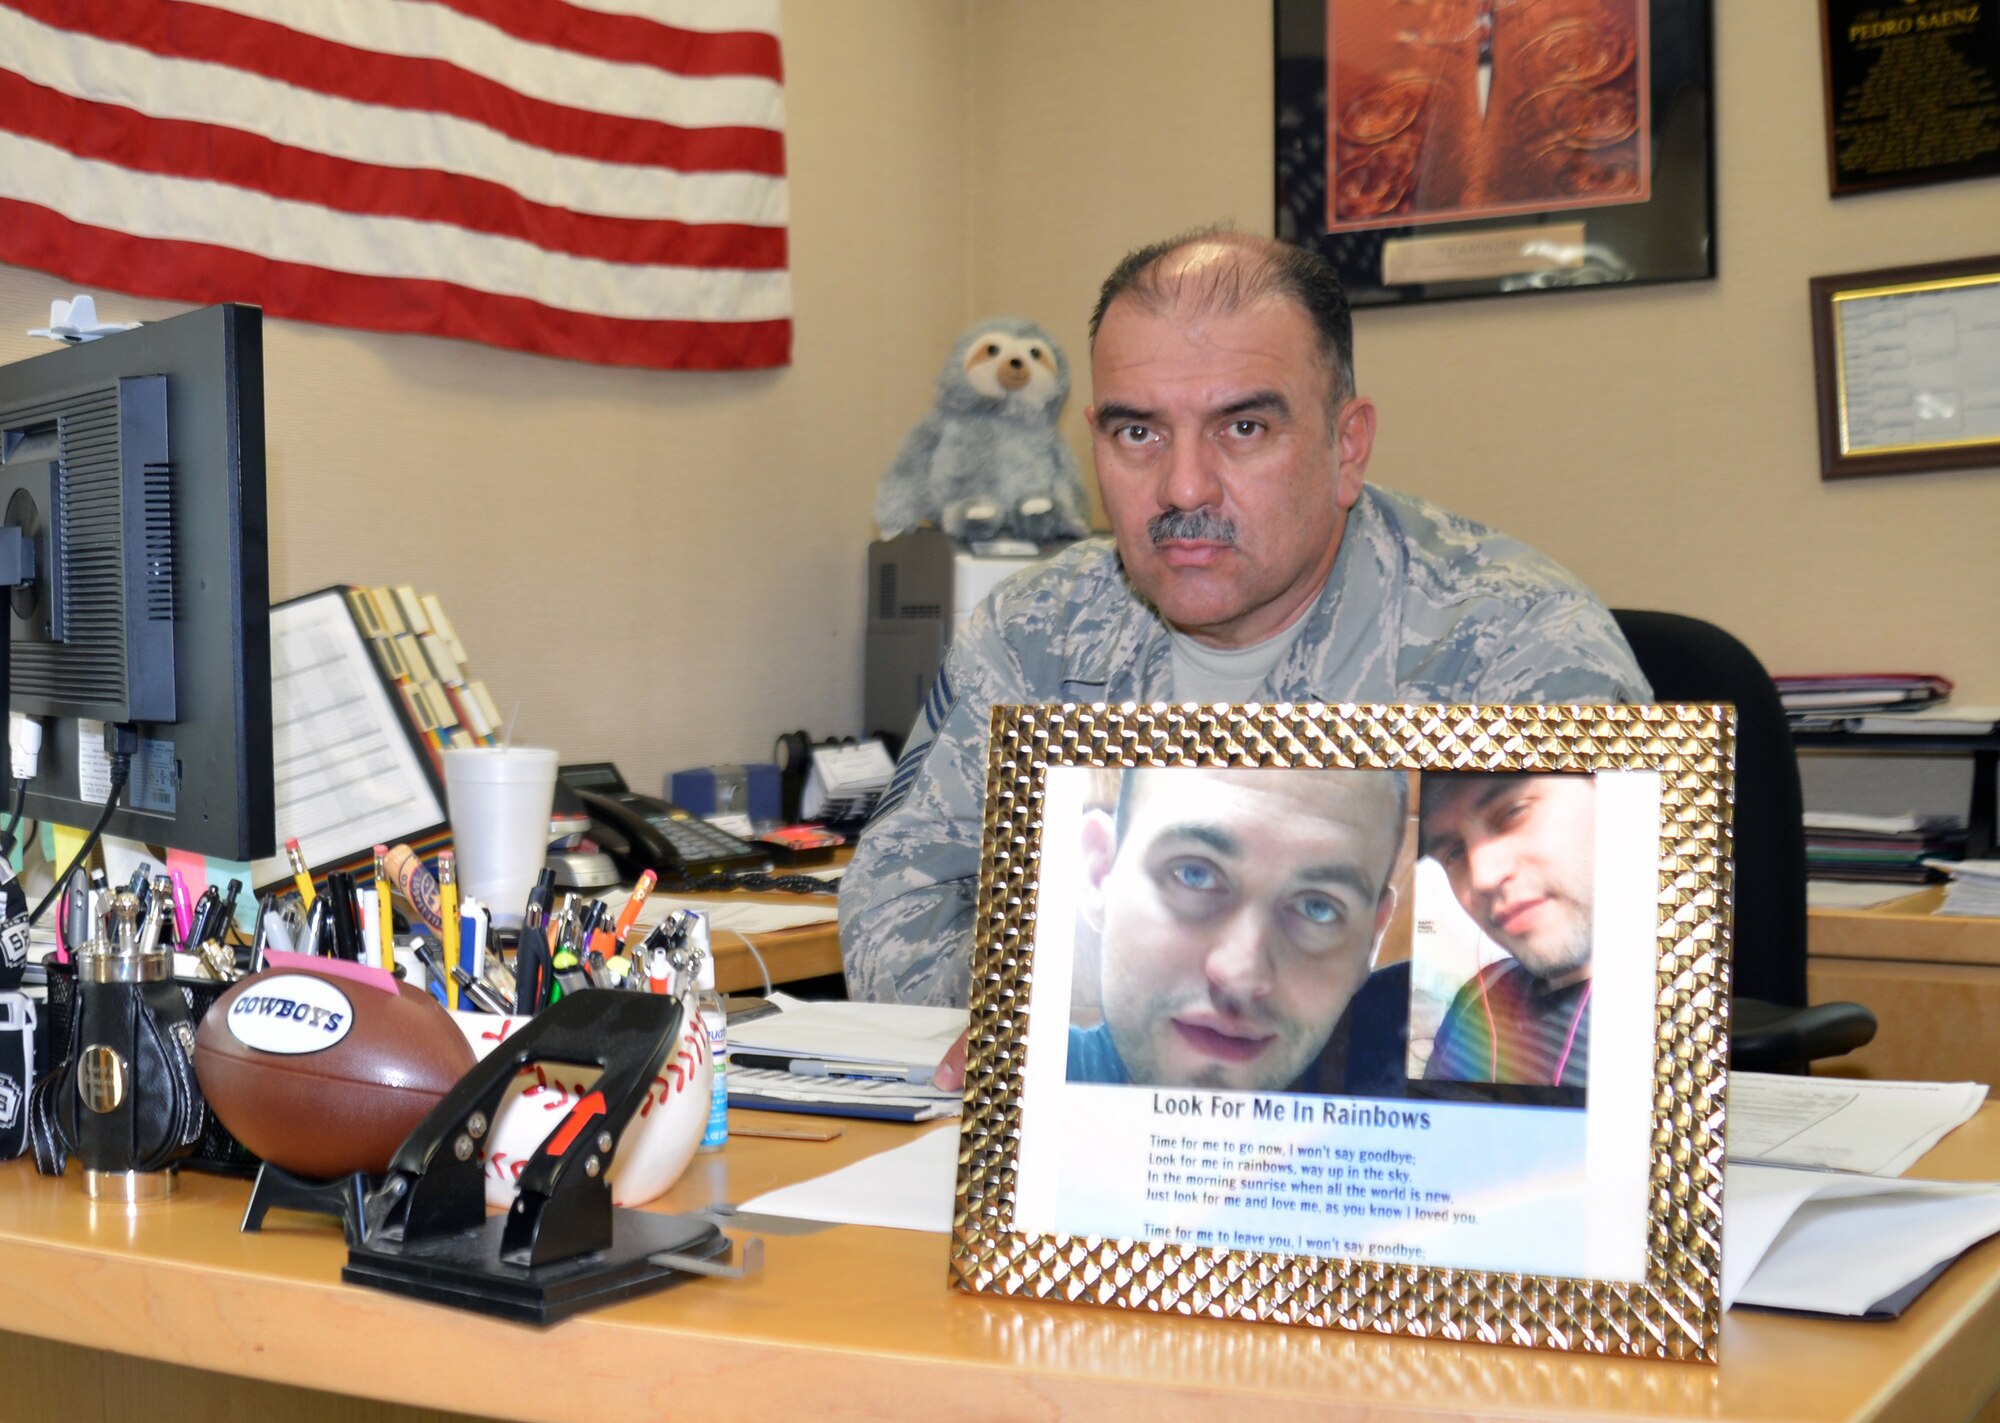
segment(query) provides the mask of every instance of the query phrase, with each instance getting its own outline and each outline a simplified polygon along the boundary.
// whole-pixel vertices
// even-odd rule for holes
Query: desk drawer
[[[1815,1074],[1893,1080],[1976,1081],[2000,1085],[2000,967],[1813,957],[1809,962],[1809,1001],[1852,1000],[1871,1008],[1880,1024],[1876,1039],[1863,1049],[1816,1066]]]

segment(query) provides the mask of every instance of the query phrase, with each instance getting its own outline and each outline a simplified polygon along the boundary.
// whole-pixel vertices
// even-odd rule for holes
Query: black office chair
[[[1735,783],[1735,889],[1731,1061],[1741,1070],[1805,1073],[1810,1062],[1850,1052],[1874,1039],[1877,1021],[1867,1008],[1847,1001],[1807,1006],[1806,861],[1802,794],[1796,754],[1780,697],[1767,671],[1744,644],[1714,624],[1671,613],[1614,608],[1613,613],[1659,703],[1729,702],[1737,708],[1737,759]]]

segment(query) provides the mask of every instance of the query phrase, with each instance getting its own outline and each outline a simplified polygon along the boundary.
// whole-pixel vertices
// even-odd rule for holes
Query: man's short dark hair
[[[1306,314],[1314,327],[1319,352],[1329,371],[1331,398],[1336,408],[1354,395],[1352,320],[1344,290],[1331,265],[1308,248],[1214,226],[1193,231],[1128,252],[1104,282],[1088,326],[1092,349],[1106,312],[1114,300],[1126,297],[1153,311],[1186,304],[1221,312],[1232,312],[1274,293],[1293,302]],[[1236,250],[1238,261],[1205,268],[1197,275],[1168,278],[1163,259],[1187,247],[1210,241]]]
[[[1170,769],[1126,767],[1120,775],[1118,796],[1113,811],[1115,837],[1113,851],[1114,855],[1123,848],[1137,795],[1137,779],[1142,770]],[[1400,768],[1360,773],[1385,775],[1391,778],[1391,790],[1397,808],[1397,818],[1400,823],[1407,814],[1408,794],[1408,773]],[[1392,855],[1383,882],[1385,887],[1393,880],[1397,865],[1401,858],[1404,835],[1400,827],[1393,839]],[[1353,771],[1336,771],[1337,774],[1357,774]]]
[[[1587,780],[1591,779],[1590,773],[1555,771],[1426,771],[1419,773],[1418,852],[1420,856],[1433,856],[1431,830],[1434,818],[1467,794],[1483,791],[1496,793],[1512,782],[1550,778],[1554,776],[1581,775]]]

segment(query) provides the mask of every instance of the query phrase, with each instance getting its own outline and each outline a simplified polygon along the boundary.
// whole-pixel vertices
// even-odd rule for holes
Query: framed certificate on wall
[[[2000,466],[2000,254],[1989,257],[1821,277],[1810,280],[1824,479]]]

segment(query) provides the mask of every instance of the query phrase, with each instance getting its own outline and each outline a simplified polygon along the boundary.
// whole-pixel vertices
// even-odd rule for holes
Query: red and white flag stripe
[[[426,332],[608,363],[689,369],[780,365],[789,358],[791,298],[787,267],[782,75],[775,0],[209,0],[0,0],[0,261],[43,268],[82,284],[189,301],[249,300],[278,315],[373,329]]]

